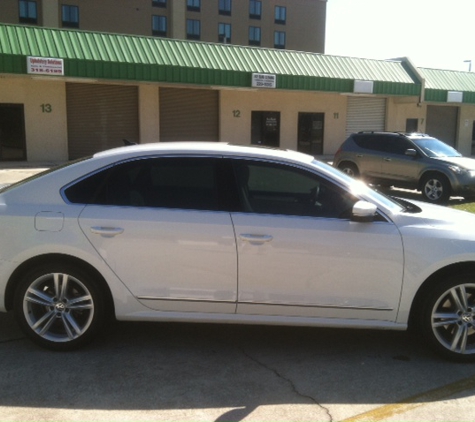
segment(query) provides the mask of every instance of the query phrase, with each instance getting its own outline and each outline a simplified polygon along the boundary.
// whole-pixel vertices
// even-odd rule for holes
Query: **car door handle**
[[[124,229],[115,227],[91,227],[90,231],[94,234],[98,234],[105,237],[112,237],[120,234],[123,233]]]
[[[387,162],[391,162],[392,160],[392,159],[388,157],[384,157],[383,160]]]
[[[241,240],[250,242],[252,244],[261,244],[272,241],[273,240],[273,236],[269,235],[247,234],[241,234],[240,237]]]

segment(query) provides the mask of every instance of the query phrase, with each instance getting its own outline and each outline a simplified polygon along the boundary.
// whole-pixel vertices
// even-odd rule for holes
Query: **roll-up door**
[[[171,141],[219,141],[219,102],[218,91],[197,89],[165,88],[160,88],[159,92],[160,112],[160,141],[164,142]]]
[[[134,86],[126,86],[91,84],[80,84],[66,83],[69,158],[74,159],[93,154],[100,151],[123,145],[123,138],[135,142],[139,142],[138,93],[138,88]]]
[[[348,136],[352,133],[363,131],[385,131],[386,102],[386,98],[370,98],[348,97],[346,135]]]
[[[456,106],[427,106],[427,112],[426,133],[437,138],[452,146],[455,146],[457,137],[458,107]]]

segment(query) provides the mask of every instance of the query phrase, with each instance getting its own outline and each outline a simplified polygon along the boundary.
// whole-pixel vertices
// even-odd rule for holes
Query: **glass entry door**
[[[0,161],[21,161],[26,160],[26,147],[25,138],[24,115],[24,109],[22,104],[0,104]]]
[[[305,113],[299,113],[298,122],[298,151],[312,155],[319,155],[323,154],[324,119],[324,113]]]
[[[252,111],[251,122],[251,143],[254,145],[260,145],[272,147],[279,147],[280,143],[280,112],[264,111]]]

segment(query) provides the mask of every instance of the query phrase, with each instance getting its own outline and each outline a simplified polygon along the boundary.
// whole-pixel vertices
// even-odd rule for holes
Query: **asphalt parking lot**
[[[315,329],[311,328],[145,323],[116,323],[96,342],[82,350],[68,353],[55,353],[38,348],[23,337],[10,314],[1,314],[0,322],[0,421],[291,421],[473,421],[475,382],[475,366],[446,362],[428,352],[405,332]]]
[[[345,421],[474,421],[475,397],[475,364],[457,364],[442,360],[424,348],[417,339],[405,332],[229,325],[142,323],[118,322],[107,328],[101,337],[85,349],[67,353],[57,353],[40,349],[23,337],[11,313],[0,316],[0,421]],[[10,183],[41,170],[35,169],[0,170],[0,183]]]

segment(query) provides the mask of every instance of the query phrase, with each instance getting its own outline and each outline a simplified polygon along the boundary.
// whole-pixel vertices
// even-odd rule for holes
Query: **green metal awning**
[[[374,81],[373,94],[416,96],[421,94],[421,84],[407,72],[401,62],[342,57],[311,53],[177,40],[161,38],[125,35],[0,24],[0,73],[27,74],[27,56],[64,59],[64,77],[153,82],[160,82],[231,87],[251,87],[252,73],[276,74],[276,88],[281,89],[351,93],[354,89],[354,80]]]
[[[475,103],[475,73],[447,70],[431,69],[419,68],[418,70],[425,80],[425,101],[443,102],[447,102],[448,92],[459,92],[463,93],[463,103]]]

